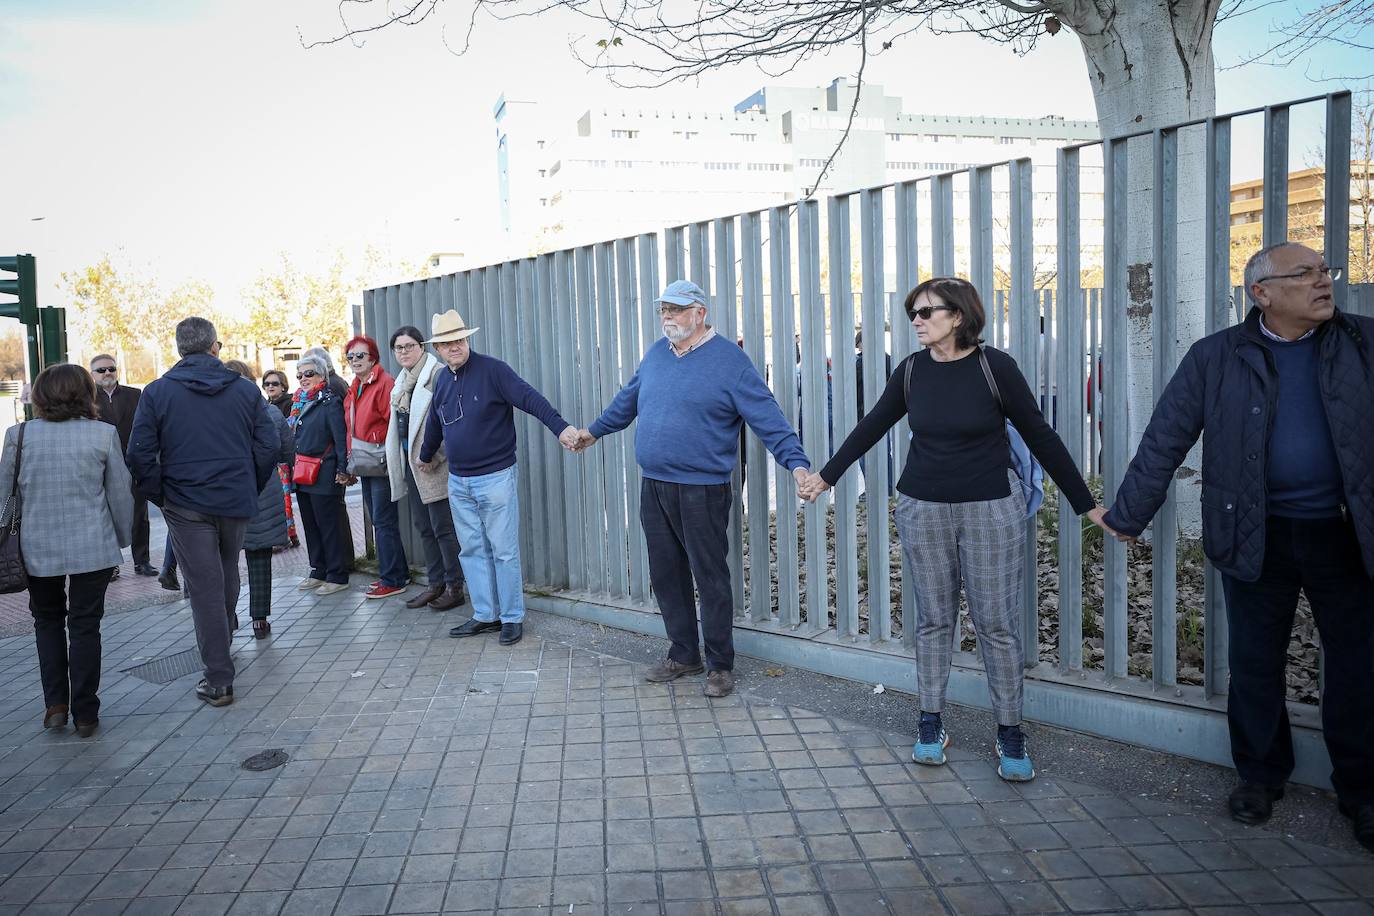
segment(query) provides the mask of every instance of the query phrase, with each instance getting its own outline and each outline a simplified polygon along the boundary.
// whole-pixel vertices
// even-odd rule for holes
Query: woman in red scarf
[[[398,507],[393,501],[386,462],[385,443],[391,416],[391,395],[395,380],[379,365],[380,354],[376,340],[366,336],[356,336],[347,343],[345,355],[354,378],[350,383],[344,410],[349,434],[349,473],[361,478],[363,499],[370,512],[378,558],[379,578],[365,593],[368,598],[384,598],[403,593],[409,586],[408,564],[400,534]]]

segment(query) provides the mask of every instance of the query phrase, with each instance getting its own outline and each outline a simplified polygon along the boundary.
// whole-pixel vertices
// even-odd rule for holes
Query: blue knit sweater
[[[782,466],[789,470],[811,467],[795,431],[789,426],[773,396],[751,361],[737,345],[718,335],[680,358],[674,354],[666,337],[652,345],[632,378],[588,430],[598,438],[623,429],[638,418],[635,436],[636,458],[645,477],[666,482],[688,484],[719,484],[728,482],[738,454],[741,424],[746,422]]]
[[[1322,518],[1337,515],[1344,500],[1342,476],[1319,385],[1317,342],[1314,336],[1295,342],[1269,341],[1279,379],[1276,410],[1269,437],[1266,472],[1269,495],[1268,508],[1271,515],[1301,518]]]

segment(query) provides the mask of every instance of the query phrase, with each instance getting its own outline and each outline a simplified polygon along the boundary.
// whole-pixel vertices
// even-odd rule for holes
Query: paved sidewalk
[[[665,686],[644,683],[641,663],[594,650],[614,642],[595,627],[531,616],[524,642],[505,650],[492,638],[449,640],[444,632],[463,616],[403,609],[400,600],[368,601],[356,590],[323,600],[294,590],[295,578],[277,581],[273,638],[255,642],[245,628],[235,641],[237,703],[223,710],[208,709],[193,698],[194,673],[162,685],[119,671],[194,645],[184,601],[106,619],[102,730],[91,740],[44,731],[31,636],[0,640],[0,913],[499,913],[824,914],[1061,912],[1374,913],[1374,857],[1296,841],[1157,802],[1063,779],[1049,766],[1030,784],[1014,787],[996,778],[989,749],[965,740],[952,749],[952,765],[932,770],[908,763],[910,738],[814,711],[804,693],[775,704],[749,692],[708,703],[696,678]],[[290,753],[288,764],[260,774],[240,769],[241,760],[270,747]]]

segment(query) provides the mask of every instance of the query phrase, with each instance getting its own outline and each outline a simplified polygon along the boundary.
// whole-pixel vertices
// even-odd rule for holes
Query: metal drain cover
[[[122,672],[156,684],[166,684],[185,676],[203,670],[203,665],[198,648],[193,647],[186,650],[158,658],[121,670]]]
[[[263,771],[281,766],[289,761],[289,755],[281,749],[271,749],[254,755],[241,762],[242,769],[253,771]]]

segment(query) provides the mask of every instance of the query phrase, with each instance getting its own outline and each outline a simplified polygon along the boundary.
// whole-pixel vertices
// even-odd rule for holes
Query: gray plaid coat
[[[122,561],[121,548],[132,543],[133,498],[130,475],[124,460],[116,427],[98,420],[80,419],[52,422],[39,419],[27,422],[20,485],[22,504],[21,543],[26,569],[31,576],[68,575],[118,566]],[[8,501],[13,482],[19,425],[7,429],[0,464],[0,501]]]

